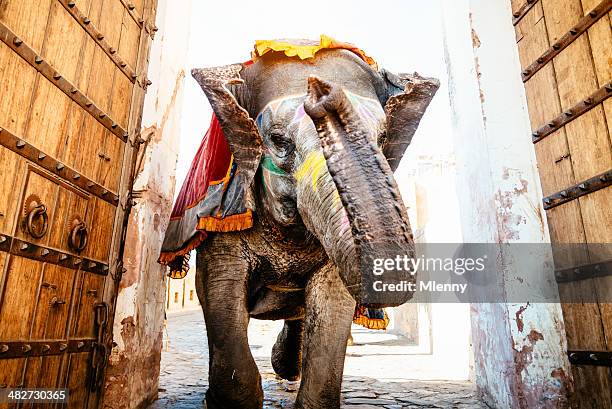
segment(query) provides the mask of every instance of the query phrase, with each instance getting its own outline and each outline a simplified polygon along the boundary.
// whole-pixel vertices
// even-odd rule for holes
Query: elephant
[[[413,295],[406,291],[373,296],[368,290],[372,279],[372,260],[390,258],[398,254],[414,254],[414,241],[405,207],[393,174],[440,82],[414,74],[395,74],[373,66],[348,49],[322,49],[309,59],[293,58],[279,52],[266,53],[252,63],[192,70],[192,74],[206,95],[220,123],[241,177],[246,181],[254,210],[254,225],[248,230],[213,234],[196,251],[196,291],[203,310],[209,343],[209,388],[206,393],[207,409],[255,409],[263,407],[262,380],[248,346],[247,329],[250,319],[285,320],[271,353],[274,372],[286,380],[301,380],[294,408],[339,409],[343,366],[352,319],[357,304],[377,307],[398,306]],[[390,280],[414,279],[413,271],[390,274]]]

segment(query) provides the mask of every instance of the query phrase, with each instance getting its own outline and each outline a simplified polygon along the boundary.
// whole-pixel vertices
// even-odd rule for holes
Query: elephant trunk
[[[308,212],[305,221],[316,234],[339,269],[342,278],[349,291],[358,302],[375,306],[387,306],[398,305],[410,299],[412,294],[406,291],[380,292],[374,291],[374,281],[397,283],[401,281],[413,281],[413,277],[408,269],[393,269],[380,276],[374,274],[374,266],[382,260],[414,256],[414,243],[406,211],[391,169],[375,139],[368,131],[343,90],[315,77],[309,77],[308,94],[304,104],[304,109],[314,122],[317,134],[324,160],[317,175],[311,174],[313,189],[304,195],[318,197],[319,207]],[[306,164],[305,169],[313,169],[313,164]]]

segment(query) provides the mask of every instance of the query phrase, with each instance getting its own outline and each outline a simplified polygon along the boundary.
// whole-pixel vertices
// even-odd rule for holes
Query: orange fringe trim
[[[387,327],[390,321],[386,312],[384,314],[384,319],[373,319],[361,314],[354,316],[353,323],[357,324],[369,329],[378,330],[385,330]]]
[[[187,255],[201,244],[207,238],[207,232],[225,232],[245,230],[253,226],[252,210],[247,209],[246,213],[228,216],[222,219],[211,216],[200,218],[197,228],[199,233],[189,240],[185,246],[178,250],[173,252],[161,252],[158,262],[163,265],[167,265],[173,261],[178,257]]]
[[[253,222],[252,211],[249,208],[245,213],[241,214],[231,215],[224,218],[219,218],[211,216],[200,218],[198,224],[197,229],[201,231],[214,232],[227,232],[244,230],[253,227]]]
[[[196,235],[190,239],[184,247],[174,252],[162,252],[157,262],[163,265],[167,265],[178,257],[180,256],[184,256],[188,254],[195,249],[206,239],[207,235],[205,231],[201,231]]]

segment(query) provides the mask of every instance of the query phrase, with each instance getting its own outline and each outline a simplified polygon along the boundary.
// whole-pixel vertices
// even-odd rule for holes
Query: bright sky
[[[293,38],[318,39],[320,34],[326,34],[338,40],[353,43],[377,60],[379,66],[395,72],[418,72],[422,75],[441,79],[442,86],[428,110],[410,147],[395,175],[403,193],[410,189],[411,178],[417,171],[421,162],[434,163],[452,162],[450,137],[450,115],[444,58],[442,27],[438,0],[380,0],[376,2],[369,0],[311,0],[307,2],[297,2],[282,0],[250,1],[246,0],[222,1],[210,1],[194,0],[192,8],[191,35],[187,70],[247,61],[256,39]],[[211,109],[201,89],[188,73],[186,80],[184,109],[181,127],[181,143],[177,173],[177,182],[182,183],[194,154],[209,124]]]

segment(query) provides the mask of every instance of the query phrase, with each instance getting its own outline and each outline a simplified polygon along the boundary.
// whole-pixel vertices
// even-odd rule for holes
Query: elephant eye
[[[294,150],[293,144],[289,138],[280,130],[275,130],[270,132],[268,136],[271,143],[271,148],[274,152],[277,157],[281,158],[285,158],[289,156]]]
[[[278,148],[284,148],[288,143],[283,133],[277,131],[270,133],[270,139],[273,144]]]

